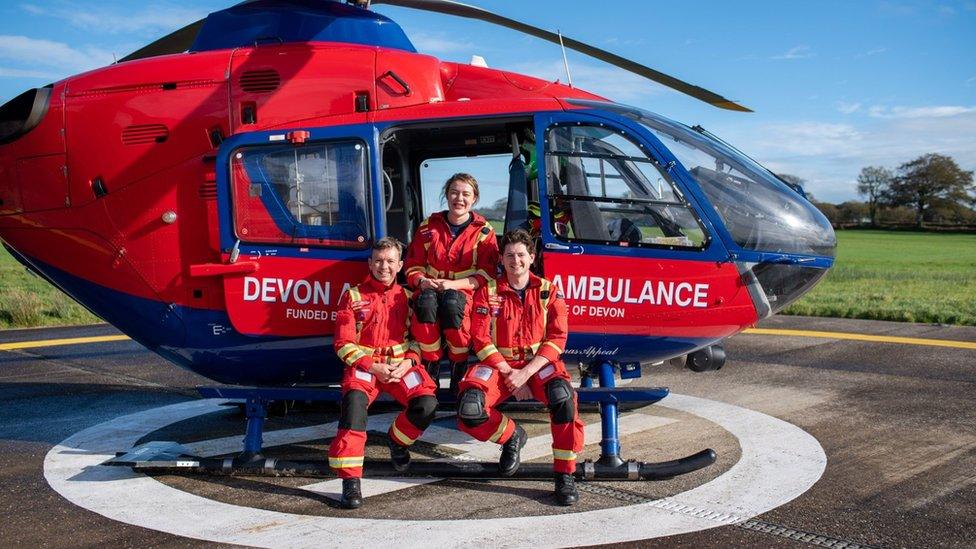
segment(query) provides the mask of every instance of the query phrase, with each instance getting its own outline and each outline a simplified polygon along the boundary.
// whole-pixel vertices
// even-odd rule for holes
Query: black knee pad
[[[429,426],[434,417],[438,403],[436,398],[431,395],[424,395],[413,399],[409,401],[406,411],[406,416],[409,422],[418,429],[423,430]]]
[[[417,320],[421,323],[431,324],[437,322],[438,304],[438,296],[436,292],[430,289],[421,291],[415,299],[415,309]]]
[[[476,389],[469,389],[462,394],[458,404],[458,417],[463,424],[469,427],[475,427],[484,423],[488,420],[488,416],[485,410],[485,394],[482,390]]]
[[[552,422],[558,424],[565,424],[573,421],[576,413],[576,407],[573,395],[573,388],[567,380],[560,378],[549,382],[546,386],[546,392],[549,403],[548,405],[550,412]]]
[[[346,429],[358,431],[365,431],[367,424],[367,417],[368,397],[364,392],[357,390],[350,390],[342,397],[339,425],[339,429]]]
[[[463,322],[466,304],[466,298],[465,294],[456,290],[447,290],[441,293],[440,298],[439,314],[441,323],[441,328],[457,329],[461,327]]]

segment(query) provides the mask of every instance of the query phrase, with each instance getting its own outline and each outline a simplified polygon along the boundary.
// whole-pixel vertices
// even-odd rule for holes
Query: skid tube
[[[168,474],[196,474],[238,476],[327,478],[335,476],[325,460],[287,460],[268,458],[243,463],[233,458],[199,458],[183,455],[177,460],[131,462],[118,458],[108,464],[131,466],[135,471]],[[514,475],[506,477],[499,474],[497,463],[466,461],[413,461],[409,469],[403,472],[396,471],[389,461],[367,460],[364,464],[364,478],[402,477],[492,480],[549,480],[553,477],[552,463],[522,463]],[[680,459],[655,463],[627,461],[615,466],[589,461],[578,463],[574,476],[579,480],[602,481],[656,481],[665,480],[701,469],[715,462],[715,451],[708,449]]]
[[[141,472],[249,476],[288,476],[317,478],[335,476],[325,460],[302,460],[290,461],[262,456],[263,430],[269,402],[297,400],[316,401],[338,401],[342,393],[333,389],[285,388],[199,387],[199,391],[203,397],[244,399],[247,424],[242,453],[232,458],[203,458],[191,455],[181,446],[173,442],[152,442],[122,453],[104,464],[126,466]],[[701,469],[715,463],[716,453],[710,448],[679,459],[654,463],[625,460],[621,457],[618,430],[619,406],[623,404],[648,405],[663,399],[669,392],[667,388],[655,387],[618,388],[614,382],[617,372],[626,377],[640,377],[640,365],[622,366],[609,361],[598,361],[581,368],[581,387],[577,394],[579,402],[597,404],[601,415],[601,457],[597,460],[578,463],[574,476],[580,480],[605,481],[646,481],[665,480]],[[414,477],[429,478],[534,480],[551,479],[553,472],[551,463],[523,463],[514,475],[506,477],[499,474],[497,463],[458,460],[413,461],[407,471],[396,471],[389,461],[367,460],[364,464],[364,477]],[[453,404],[453,395],[446,396],[442,403]],[[596,380],[600,387],[592,386]]]

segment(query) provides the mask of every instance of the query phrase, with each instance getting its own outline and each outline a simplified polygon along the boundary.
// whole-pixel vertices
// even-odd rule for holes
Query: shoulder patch
[[[546,291],[542,291],[540,295],[541,299],[548,299],[550,295],[550,291],[548,290],[544,290]]]
[[[481,229],[482,234],[486,235],[490,234],[491,230],[490,226],[486,226]]]

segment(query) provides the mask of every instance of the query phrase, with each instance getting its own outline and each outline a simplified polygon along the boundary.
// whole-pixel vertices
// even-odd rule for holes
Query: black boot
[[[502,476],[513,476],[518,469],[520,464],[520,452],[527,442],[527,434],[520,425],[516,425],[515,431],[502,447],[502,452],[499,461],[499,471]]]
[[[388,439],[388,444],[390,451],[390,456],[393,467],[396,471],[401,472],[406,471],[409,467],[411,459],[411,456],[408,448],[400,445],[392,438]]]
[[[571,506],[578,502],[579,496],[573,475],[560,473],[555,473],[555,497],[558,504],[564,506]]]
[[[362,506],[363,500],[361,493],[360,482],[360,478],[345,478],[342,482],[342,494],[340,504],[344,509],[356,509]]]

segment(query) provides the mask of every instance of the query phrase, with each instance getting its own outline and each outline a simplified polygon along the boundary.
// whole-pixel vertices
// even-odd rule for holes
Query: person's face
[[[503,252],[503,265],[507,275],[511,277],[520,277],[528,272],[535,259],[534,254],[530,253],[524,243],[514,243],[506,246]]]
[[[403,263],[396,248],[386,248],[381,250],[373,250],[371,256],[369,264],[370,271],[373,277],[380,282],[386,285],[392,284],[402,267]]]
[[[467,183],[461,182],[453,182],[449,188],[446,196],[448,207],[451,213],[457,217],[464,216],[470,211],[476,200],[473,186]]]

